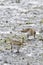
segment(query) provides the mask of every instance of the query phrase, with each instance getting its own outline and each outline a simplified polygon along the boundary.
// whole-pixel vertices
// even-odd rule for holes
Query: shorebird
[[[24,39],[23,37],[22,40],[20,40],[8,38],[9,39],[6,39],[5,41],[6,43],[6,40],[8,40],[8,42],[11,46],[11,54],[13,52],[12,49],[13,49],[13,45],[17,46],[17,52],[15,53],[19,53],[19,50],[22,45],[23,47]]]
[[[21,30],[21,32],[26,33],[28,32],[27,36],[28,38],[30,34],[31,37],[33,35],[35,39],[36,31],[35,30],[31,28],[29,28]]]

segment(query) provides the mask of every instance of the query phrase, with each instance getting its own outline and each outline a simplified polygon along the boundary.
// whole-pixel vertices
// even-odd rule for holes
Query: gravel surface
[[[43,0],[36,0],[38,1],[34,0],[25,0],[27,1],[23,0],[0,0],[0,65],[43,65],[43,4]],[[7,44],[11,42],[7,39],[6,39],[7,37],[12,38],[16,38],[17,40],[21,39],[19,40],[22,41],[22,37],[24,37],[25,42],[23,46],[21,47],[19,51],[20,51],[20,53],[16,53],[17,49],[18,48],[14,45],[13,44],[12,54],[11,51],[11,44]],[[21,33],[22,28],[23,29],[27,29],[25,28],[31,28],[35,30],[36,32],[35,40],[33,36],[29,36],[27,39],[27,34],[29,33]],[[5,38],[7,41],[6,43]],[[40,23],[41,21],[42,23]]]

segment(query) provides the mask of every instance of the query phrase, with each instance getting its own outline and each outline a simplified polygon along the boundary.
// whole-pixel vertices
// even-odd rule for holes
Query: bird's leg
[[[22,43],[24,43],[24,37],[22,37]]]
[[[35,39],[35,35],[34,33],[34,37]]]
[[[35,39],[36,32],[34,32],[34,37]]]
[[[20,46],[17,47],[17,52],[15,53],[19,53]]]
[[[13,52],[12,49],[12,42],[11,45],[11,54]]]
[[[29,34],[27,34],[27,40],[29,38]]]

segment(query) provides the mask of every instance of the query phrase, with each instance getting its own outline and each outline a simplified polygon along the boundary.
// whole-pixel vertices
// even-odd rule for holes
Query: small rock
[[[2,65],[11,65],[6,63],[5,63]]]
[[[10,32],[11,34],[13,33],[11,32]]]
[[[4,61],[4,63],[9,63],[6,61]]]
[[[8,21],[5,22],[8,23]]]
[[[30,65],[28,62],[27,65]]]
[[[23,60],[25,59],[23,58],[22,58]]]

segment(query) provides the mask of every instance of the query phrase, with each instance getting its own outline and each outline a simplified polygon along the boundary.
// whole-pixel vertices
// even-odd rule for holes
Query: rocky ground
[[[36,0],[38,1],[33,0],[27,1],[29,0],[24,1],[26,0],[18,0],[20,1],[16,0],[0,0],[0,65],[43,65],[43,1],[41,0]],[[15,48],[13,44],[13,50],[12,48],[13,52],[11,54],[11,45],[6,43],[5,41],[6,37],[15,38],[16,36],[16,39],[20,39],[20,41],[22,37],[24,37],[25,43],[23,43],[27,45],[23,45],[20,49],[20,51],[19,49],[20,53],[15,53],[16,51],[16,46]],[[19,32],[23,29],[25,29],[26,28],[31,28],[35,30],[36,32],[35,40],[33,36],[29,36],[27,39],[27,33],[24,33],[26,34]],[[8,39],[7,42],[9,42]]]

